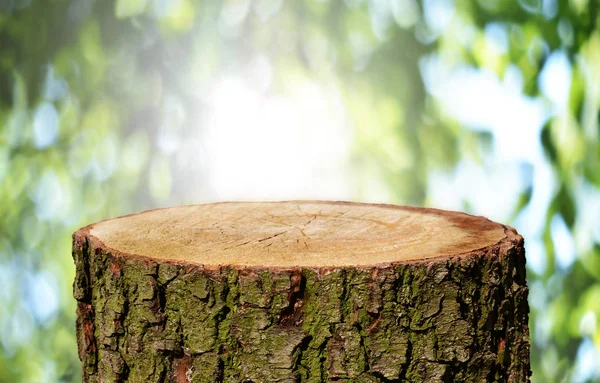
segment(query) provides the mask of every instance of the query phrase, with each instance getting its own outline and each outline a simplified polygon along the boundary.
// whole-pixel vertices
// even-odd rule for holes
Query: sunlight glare
[[[350,141],[344,110],[338,94],[322,85],[309,83],[298,86],[285,95],[262,94],[248,87],[242,78],[232,77],[221,80],[214,88],[211,99],[211,115],[205,127],[203,139],[206,150],[209,184],[218,200],[320,198],[346,199],[350,197],[346,183],[346,155]]]

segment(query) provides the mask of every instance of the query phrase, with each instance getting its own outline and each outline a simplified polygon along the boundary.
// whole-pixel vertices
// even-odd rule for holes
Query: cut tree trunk
[[[85,227],[74,234],[73,254],[77,270],[73,293],[77,301],[77,337],[84,382],[328,382],[528,382],[530,374],[527,294],[523,240],[513,228],[462,213],[407,207],[336,202],[275,202],[271,203],[224,203],[161,209],[105,221]]]

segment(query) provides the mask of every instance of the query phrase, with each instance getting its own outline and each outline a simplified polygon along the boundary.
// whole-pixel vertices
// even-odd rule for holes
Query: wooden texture
[[[157,210],[107,221],[91,226],[88,233],[106,247],[126,254],[136,254],[156,259],[201,264],[207,267],[227,265],[255,267],[308,267],[373,265],[464,253],[494,244],[506,237],[505,227],[482,218],[436,210],[361,204],[308,202],[256,203],[226,203],[191,206]]]
[[[221,203],[156,210],[93,224],[74,233],[73,254],[77,270],[73,293],[78,302],[77,334],[84,381],[179,382],[424,382],[528,381],[530,373],[527,294],[523,240],[512,228],[479,217],[433,209],[337,202],[292,202],[270,203]]]

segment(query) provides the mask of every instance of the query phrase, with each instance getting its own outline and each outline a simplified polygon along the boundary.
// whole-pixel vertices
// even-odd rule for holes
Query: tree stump
[[[527,382],[530,376],[527,292],[523,239],[513,228],[471,215],[434,209],[339,202],[211,203],[155,210],[96,223],[74,233],[73,253],[76,269],[74,296],[77,301],[77,337],[84,382],[332,382]]]

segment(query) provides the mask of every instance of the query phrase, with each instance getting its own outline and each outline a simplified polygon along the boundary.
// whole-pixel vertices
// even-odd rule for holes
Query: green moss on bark
[[[529,346],[527,293],[523,244],[520,240],[467,256],[411,263],[387,267],[322,270],[302,269],[277,271],[224,268],[215,271],[192,265],[179,265],[118,256],[97,247],[85,236],[75,234],[72,252],[77,270],[73,296],[77,301],[77,337],[85,382],[321,382],[331,381],[346,382],[523,382],[529,379]]]

